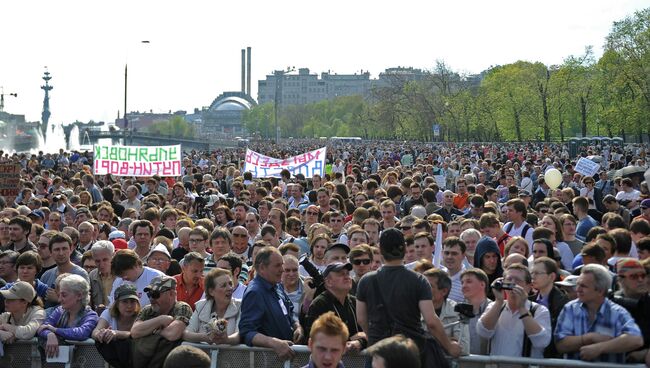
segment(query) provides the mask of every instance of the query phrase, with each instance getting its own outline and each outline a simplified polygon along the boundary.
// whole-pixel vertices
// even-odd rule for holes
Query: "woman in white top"
[[[95,341],[98,350],[106,362],[116,368],[131,366],[130,357],[130,330],[140,311],[140,301],[137,294],[137,290],[135,286],[131,284],[122,284],[115,290],[113,298],[114,301],[111,307],[104,310],[99,319],[98,323],[91,336]]]
[[[183,338],[185,341],[196,342],[202,342],[218,344],[230,344],[234,345],[239,344],[238,326],[240,318],[240,306],[241,302],[232,298],[232,294],[234,290],[231,271],[219,268],[214,268],[205,277],[204,283],[205,299],[198,301],[195,305],[195,310],[184,333]],[[223,326],[222,320],[226,320],[226,325]],[[219,326],[223,329],[219,331]]]
[[[28,282],[18,281],[9,289],[0,291],[5,300],[5,312],[0,315],[0,342],[5,343],[10,343],[16,340],[28,340],[34,337],[39,327],[45,319],[45,313],[42,302],[36,295],[36,291]]]

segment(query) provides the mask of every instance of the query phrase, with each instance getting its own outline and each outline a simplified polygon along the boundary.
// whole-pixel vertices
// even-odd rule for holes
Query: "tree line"
[[[626,139],[642,140],[650,135],[650,7],[616,22],[605,40],[603,55],[597,60],[591,47],[586,47],[583,54],[567,56],[561,65],[548,66],[540,62],[521,61],[489,68],[477,78],[458,73],[442,61],[437,61],[432,69],[418,80],[399,75],[387,75],[388,83],[373,88],[368,96],[348,96],[302,105],[280,106],[277,122],[283,137],[357,136],[368,138],[456,141],[563,141],[574,136],[620,136]],[[244,114],[244,122],[249,132],[266,137],[275,137],[275,118],[274,103],[256,106]],[[439,125],[439,135],[434,137],[433,124]]]

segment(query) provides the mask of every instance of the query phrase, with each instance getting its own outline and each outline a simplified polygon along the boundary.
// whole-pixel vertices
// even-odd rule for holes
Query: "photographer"
[[[477,324],[477,332],[482,337],[490,339],[488,354],[520,357],[542,358],[544,350],[551,341],[551,323],[548,309],[542,305],[529,301],[527,297],[531,288],[531,274],[525,266],[518,264],[513,264],[505,271],[504,277],[496,280],[492,283],[495,301],[491,303]],[[507,302],[503,296],[507,292]]]

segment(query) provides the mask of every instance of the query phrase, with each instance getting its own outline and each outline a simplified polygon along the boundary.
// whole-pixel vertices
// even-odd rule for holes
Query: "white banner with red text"
[[[150,176],[157,175],[167,177],[181,176],[181,145],[165,146],[126,146],[94,145],[94,175],[103,175],[110,174],[120,176]]]

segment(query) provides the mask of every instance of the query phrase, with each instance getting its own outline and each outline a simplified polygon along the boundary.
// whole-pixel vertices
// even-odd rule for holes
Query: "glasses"
[[[539,271],[533,271],[532,273],[531,271],[531,276],[535,277],[536,276],[549,274],[547,272]]]
[[[343,221],[342,219],[330,219],[330,222],[339,223]]]
[[[352,264],[358,266],[363,264],[364,265],[368,265],[372,262],[371,261],[370,259],[354,259],[356,260],[352,260]]]
[[[236,233],[232,235],[235,237],[246,237],[249,235],[245,234]]]
[[[203,241],[206,239],[198,238],[200,239],[194,238],[190,238],[189,241],[191,243],[198,243]]]
[[[407,231],[412,229],[412,227],[410,226],[401,226],[400,229],[403,230]]]
[[[643,279],[647,276],[646,275],[645,273],[635,273],[637,274],[621,275],[619,273],[618,277],[624,279],[629,279],[633,281],[638,281]]]
[[[158,290],[153,290],[146,293],[148,297],[150,300],[154,300],[158,299],[161,295],[161,292]]]

